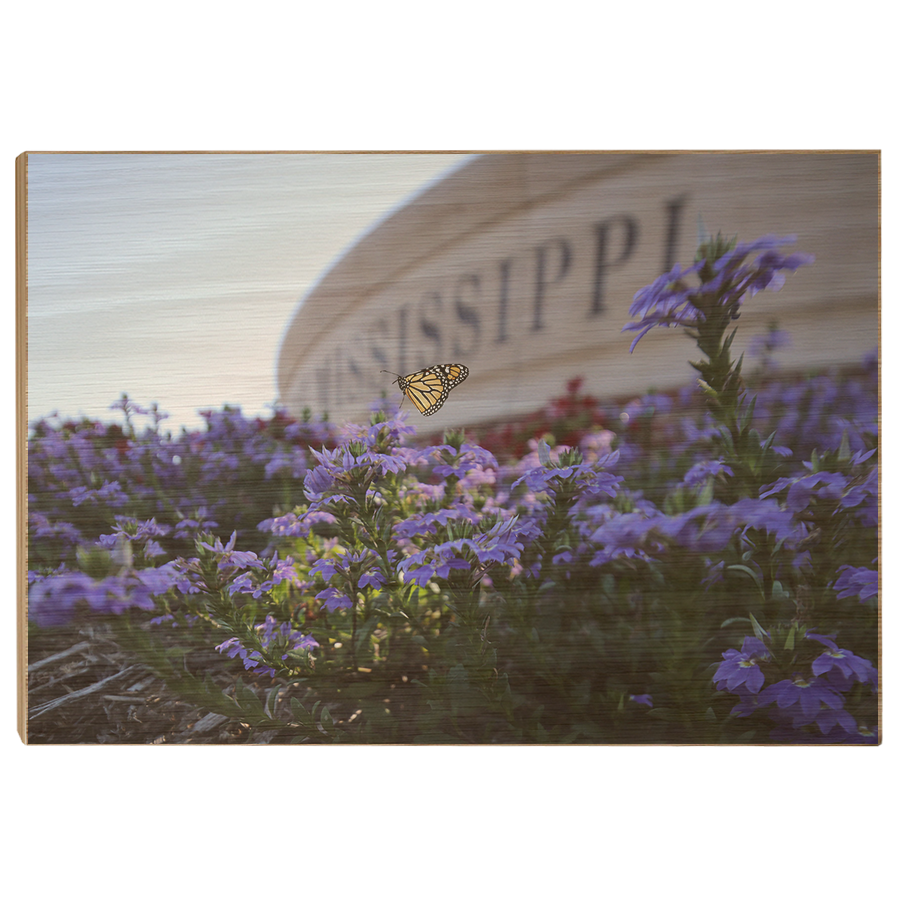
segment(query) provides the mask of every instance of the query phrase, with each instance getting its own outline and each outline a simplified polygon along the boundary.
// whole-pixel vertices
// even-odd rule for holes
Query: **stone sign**
[[[498,154],[478,157],[418,196],[349,249],[302,301],[283,339],[278,362],[280,398],[295,415],[305,408],[336,420],[366,421],[370,404],[384,393],[400,398],[387,370],[404,375],[434,363],[464,363],[471,372],[434,417],[415,424],[437,429],[529,413],[561,393],[570,378],[583,376],[586,390],[600,397],[618,397],[687,384],[696,347],[676,330],[655,329],[629,354],[632,335],[622,333],[634,293],[676,263],[692,263],[701,219],[705,230],[749,241],[766,234],[797,235],[796,250],[816,254],[816,263],[789,276],[780,293],[766,292],[746,301],[734,347],[738,353],[773,320],[791,335],[792,345],[778,356],[784,369],[855,363],[878,345],[879,159],[878,153],[620,153]]]

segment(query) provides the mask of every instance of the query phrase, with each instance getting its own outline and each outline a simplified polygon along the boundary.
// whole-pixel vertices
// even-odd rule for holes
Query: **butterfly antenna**
[[[389,370],[379,370],[383,373],[392,374],[396,376],[396,377],[393,383],[397,383],[401,376]],[[402,407],[403,403],[407,396],[401,391],[401,403],[398,407],[398,412]]]

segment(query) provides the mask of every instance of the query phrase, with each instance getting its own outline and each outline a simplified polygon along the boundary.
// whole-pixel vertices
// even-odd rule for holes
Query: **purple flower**
[[[669,518],[661,518],[659,528],[661,533],[675,540],[683,546],[704,552],[716,552],[722,550],[736,533],[744,534],[750,528],[766,531],[775,535],[777,540],[798,539],[805,537],[805,529],[795,523],[790,513],[783,511],[776,502],[745,498],[730,506],[726,506],[717,502],[697,507],[685,513]]]
[[[128,495],[122,490],[118,481],[105,481],[101,488],[93,489],[82,486],[77,486],[68,491],[68,495],[75,507],[79,506],[86,502],[90,502],[95,505],[102,503],[112,506],[123,506],[129,501]]]
[[[731,709],[731,715],[743,718],[749,716],[758,710],[760,706],[758,694],[750,692],[745,685],[739,685],[731,692],[738,696],[740,702]]]
[[[868,660],[857,656],[850,651],[838,647],[834,641],[829,637],[807,632],[806,637],[825,645],[828,649],[813,661],[812,670],[815,676],[826,676],[826,680],[836,684],[839,689],[846,690],[853,680],[872,684],[874,688],[877,684],[877,671]]]
[[[155,609],[154,597],[160,596],[178,584],[178,574],[175,564],[170,562],[158,568],[127,570],[123,573],[96,580],[84,573],[75,571],[65,571],[34,580],[29,593],[29,617],[42,627],[67,624],[74,614],[76,605],[83,600],[93,612],[120,614],[128,608]]]
[[[83,600],[94,606],[99,597],[105,597],[105,591],[90,576],[78,571],[57,574],[41,578],[33,583],[29,591],[28,604],[29,617],[41,627],[50,627],[67,624],[73,617],[75,604]]]
[[[684,484],[689,487],[693,487],[705,483],[708,479],[717,477],[720,473],[733,478],[734,473],[730,466],[726,465],[721,459],[697,463],[687,472],[683,480]]]
[[[231,552],[235,547],[237,536],[237,532],[233,531],[227,544],[223,545],[220,538],[216,537],[213,544],[203,541],[198,542],[199,546],[213,553],[222,554]]]
[[[807,254],[782,255],[775,249],[781,245],[793,242],[795,237],[780,238],[770,235],[753,242],[738,244],[714,260],[702,259],[686,269],[678,265],[635,294],[629,311],[632,316],[641,316],[640,321],[626,324],[622,331],[639,333],[630,346],[631,353],[642,337],[654,327],[698,326],[714,311],[727,310],[735,317],[745,294],[753,295],[764,289],[779,291],[784,282],[783,271],[795,271],[799,266],[812,263],[815,258]],[[705,280],[697,284],[697,274]]]
[[[314,526],[318,524],[333,524],[338,521],[331,513],[317,510],[309,510],[299,516],[292,512],[287,514],[260,522],[257,527],[261,531],[267,531],[277,536],[284,537],[307,537]]]
[[[339,490],[340,483],[338,479],[339,470],[331,464],[331,460],[329,459],[314,468],[307,471],[304,480],[304,494],[311,505],[319,505],[329,498],[333,501],[350,502],[350,497],[345,493]],[[322,455],[333,453],[337,455],[337,451],[322,450]],[[320,454],[311,450],[318,458]]]
[[[878,594],[878,572],[864,567],[852,567],[847,564],[838,568],[840,574],[833,586],[839,600],[858,596],[860,604]]]
[[[703,264],[698,263],[683,270],[677,263],[672,270],[657,278],[653,283],[637,292],[629,309],[630,316],[642,316],[639,322],[626,324],[622,331],[626,332],[635,331],[639,332],[629,348],[632,353],[640,339],[654,327],[676,327],[680,325],[693,325],[706,317],[694,303],[696,289],[690,287],[685,279],[699,271]]]
[[[628,699],[638,704],[645,705],[652,708],[653,705],[652,700],[652,696],[649,694],[631,695],[630,693]]]
[[[848,477],[837,473],[820,472],[796,478],[783,478],[760,490],[760,499],[765,499],[789,486],[785,505],[790,512],[799,512],[805,510],[813,498],[825,500],[839,500],[850,481]]]
[[[263,594],[271,592],[273,588],[285,581],[297,586],[301,582],[292,558],[288,557],[283,560],[279,560],[277,554],[269,561],[259,560],[254,553],[249,555],[254,558],[247,564],[253,569],[261,571],[262,575],[247,571],[241,572],[231,583],[228,588],[231,594],[238,593],[250,594],[256,599],[260,598]]]
[[[821,732],[826,735],[831,734],[835,727],[838,726],[849,735],[857,732],[857,724],[853,717],[843,709],[834,709],[825,707],[821,710],[816,718],[816,722]]]
[[[310,569],[310,576],[321,575],[325,582],[337,577],[352,589],[370,587],[377,589],[383,588],[386,582],[384,574],[378,563],[378,557],[370,550],[364,549],[360,551],[348,551],[336,556],[317,560]]]
[[[443,447],[444,452],[444,461],[434,467],[434,473],[442,477],[455,476],[461,478],[474,469],[482,470],[493,469],[498,469],[498,464],[493,454],[478,445],[463,443],[458,453],[449,447]]]
[[[431,512],[414,513],[394,526],[394,534],[400,538],[409,539],[418,536],[436,535],[438,528],[444,528],[451,522],[468,522],[474,525],[478,522],[480,516],[471,509],[461,503],[457,503],[450,507]]]
[[[796,675],[791,679],[784,679],[764,689],[759,696],[760,705],[765,706],[774,702],[779,710],[787,711],[792,720],[792,724],[795,728],[814,723],[823,708],[835,710],[843,708],[843,699],[840,693],[825,680],[814,677],[808,679],[800,675]]]
[[[600,545],[601,549],[596,553],[590,564],[595,567],[620,558],[649,560],[664,549],[664,544],[652,535],[652,530],[666,518],[660,515],[649,515],[644,512],[621,513],[613,511],[605,523],[595,530],[591,537],[592,542]]]
[[[174,527],[174,536],[179,539],[189,539],[194,537],[199,533],[203,531],[210,531],[215,528],[219,527],[219,523],[214,520],[207,517],[207,510],[202,507],[196,511],[197,518],[187,518],[179,520]]]
[[[730,648],[722,654],[724,662],[720,664],[713,678],[718,690],[726,690],[734,693],[741,687],[745,687],[751,693],[758,694],[764,683],[765,677],[758,664],[760,659],[771,659],[771,654],[765,644],[757,638],[748,636],[743,641],[741,652]]]
[[[582,463],[563,464],[558,458],[554,463],[550,458],[549,448],[542,442],[539,448],[542,458],[542,464],[527,471],[512,484],[510,490],[514,490],[519,484],[524,483],[529,490],[535,493],[545,492],[558,499],[565,496],[581,495],[588,500],[598,498],[603,495],[615,497],[617,485],[622,481],[622,477],[600,470],[600,466],[612,466],[618,461],[618,452],[613,452],[594,463]]]
[[[861,524],[867,525],[870,512],[868,508],[877,498],[877,469],[873,469],[862,478],[855,478],[839,473],[822,471],[796,477],[786,477],[762,488],[760,492],[760,499],[767,498],[788,488],[785,506],[792,513],[801,512],[817,502],[821,502],[844,509],[862,506],[859,516],[862,520]]]
[[[430,546],[401,560],[397,568],[404,572],[408,581],[424,586],[435,577],[449,578],[451,570],[475,570],[482,575],[495,565],[512,565],[518,561],[524,548],[518,525],[518,516],[498,521],[486,531],[476,532],[471,536],[448,541]]]
[[[353,605],[353,600],[343,592],[333,587],[328,587],[316,595],[316,599],[320,599],[324,601],[323,605],[326,610],[331,611],[338,609],[351,608]]]
[[[84,542],[84,538],[78,528],[69,522],[57,521],[52,521],[45,515],[30,508],[29,513],[29,524],[34,538],[48,537],[53,538],[60,538],[67,544],[74,546]]]
[[[275,447],[265,465],[264,476],[267,480],[282,472],[294,479],[299,479],[305,472],[307,468],[306,454],[302,448],[296,447],[289,448]]]
[[[314,638],[292,629],[290,623],[286,622],[279,623],[272,615],[267,615],[264,623],[254,626],[261,645],[267,651],[274,647],[285,651],[280,658],[286,659],[290,650],[310,650],[320,645]]]
[[[425,586],[435,577],[448,578],[452,569],[467,570],[471,568],[470,561],[458,557],[456,548],[445,545],[437,545],[405,558],[398,565],[398,569],[404,573],[407,581],[415,583],[421,587]]]
[[[276,673],[274,669],[264,663],[261,652],[257,650],[249,650],[242,645],[238,638],[232,637],[214,648],[220,653],[224,653],[231,658],[240,657],[246,670],[253,670],[258,674],[267,675],[274,678]]]

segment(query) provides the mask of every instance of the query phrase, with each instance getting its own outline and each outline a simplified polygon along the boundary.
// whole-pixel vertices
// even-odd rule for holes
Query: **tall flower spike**
[[[637,292],[629,309],[631,316],[641,316],[640,321],[626,324],[622,332],[639,332],[629,348],[631,353],[641,338],[655,327],[697,326],[715,313],[726,312],[729,318],[736,318],[744,297],[766,289],[779,290],[784,282],[784,271],[792,271],[815,260],[812,255],[799,253],[783,256],[775,248],[796,241],[795,236],[781,238],[769,235],[752,242],[732,245],[717,238],[705,242],[698,252],[698,258],[692,266],[684,269],[678,264],[651,284]]]

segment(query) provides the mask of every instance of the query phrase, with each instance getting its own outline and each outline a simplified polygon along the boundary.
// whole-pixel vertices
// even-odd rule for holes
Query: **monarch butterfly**
[[[438,364],[423,369],[404,377],[392,372],[387,373],[397,375],[395,381],[404,395],[409,398],[423,415],[431,415],[441,408],[448,396],[451,389],[466,379],[469,373],[467,366],[456,364]]]

